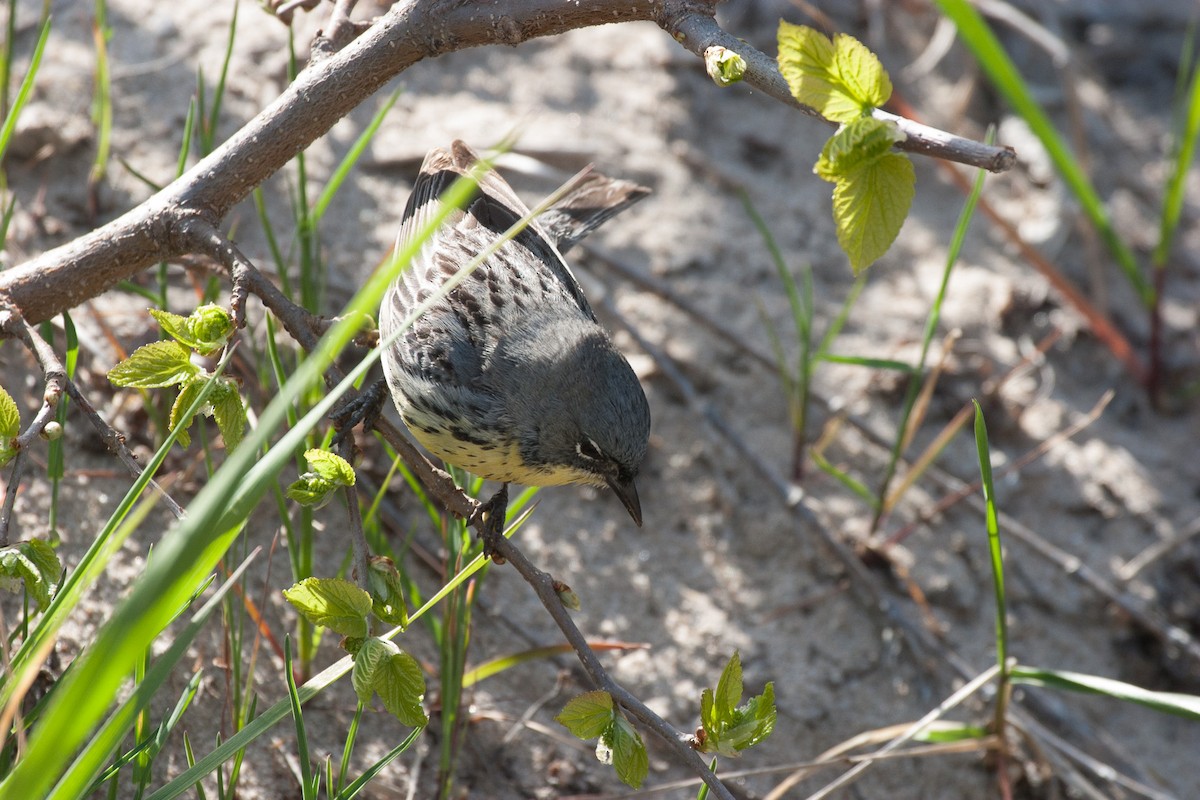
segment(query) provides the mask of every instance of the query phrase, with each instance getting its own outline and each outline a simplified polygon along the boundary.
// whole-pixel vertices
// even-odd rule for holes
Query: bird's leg
[[[503,563],[503,559],[497,555],[495,544],[503,534],[508,502],[508,484],[504,483],[496,494],[480,507],[478,518],[481,523],[478,528],[483,547],[484,556],[498,563]]]
[[[365,430],[369,431],[382,412],[384,400],[387,396],[387,389],[385,380],[379,380],[365,389],[355,398],[343,404],[338,408],[331,412],[329,416],[338,432],[333,441],[334,446],[338,445],[342,439],[361,422]]]

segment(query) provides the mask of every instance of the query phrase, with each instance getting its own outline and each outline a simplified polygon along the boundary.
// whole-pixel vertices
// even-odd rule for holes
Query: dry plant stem
[[[0,507],[0,546],[7,546],[9,542],[9,533],[16,497],[24,474],[26,450],[54,418],[56,408],[66,383],[65,369],[51,347],[29,327],[20,312],[7,303],[0,310],[0,331],[21,341],[36,359],[45,379],[45,387],[42,404],[34,418],[23,432],[19,433],[15,440],[17,450],[3,503]]]
[[[612,680],[571,618],[554,588],[553,578],[547,573],[537,568],[510,539],[498,535],[492,545],[496,553],[512,565],[532,588],[571,646],[596,688],[608,692],[618,704],[661,739],[683,764],[702,778],[714,797],[726,800],[733,800],[732,794],[710,770],[704,760],[693,747],[694,737],[676,730],[663,720],[636,697]]]
[[[811,116],[821,118],[818,112],[797,102],[793,97],[774,59],[720,28],[710,14],[695,13],[685,9],[688,3],[666,4],[668,14],[677,6],[682,12],[677,22],[669,18],[659,23],[684,47],[702,58],[709,47],[719,46],[735,52],[745,60],[747,65],[744,81],[779,101]],[[872,115],[878,119],[895,123],[908,138],[897,145],[898,149],[918,153],[982,168],[994,172],[1004,172],[1016,163],[1016,152],[1010,147],[998,147],[963,138],[878,109]]]
[[[41,407],[29,425],[16,439],[18,449],[24,450],[44,431],[47,424],[53,420],[57,406],[66,385],[66,372],[61,361],[47,342],[30,327],[21,313],[11,306],[0,308],[0,331],[21,341],[35,358],[42,372],[46,384]]]
[[[10,522],[15,505],[15,499],[23,476],[25,456],[24,450],[19,450],[15,456],[9,481],[7,485],[3,504],[0,508],[0,547],[6,547],[10,544],[9,537]]]
[[[193,238],[183,234],[187,221],[199,219],[214,227],[242,199],[391,79],[415,63],[440,54],[490,44],[516,45],[526,40],[595,25],[629,21],[654,21],[697,54],[712,44],[724,44],[750,57],[749,83],[777,97],[783,82],[771,59],[721,31],[712,18],[716,0],[578,0],[569,4],[553,0],[496,0],[484,13],[476,2],[415,0],[398,4],[340,52],[310,66],[266,109],[196,166],[154,196],[116,220],[65,245],[0,274],[0,296],[7,296],[33,325],[92,298],[150,265],[188,253]],[[906,123],[905,149],[959,159],[996,170],[1007,163],[1000,148],[971,149],[961,140],[919,125]],[[779,98],[795,105],[789,95]]]

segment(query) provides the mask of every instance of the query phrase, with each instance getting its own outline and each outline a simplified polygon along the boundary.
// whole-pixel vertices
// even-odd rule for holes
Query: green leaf
[[[911,161],[902,155],[889,153],[867,166],[862,167],[838,181],[833,193],[833,210],[839,243],[848,256],[853,270],[857,274],[884,254],[897,236],[908,214],[915,192],[915,172]]]
[[[354,658],[352,681],[360,703],[367,704],[373,693],[377,693],[387,710],[394,715],[405,725],[416,727],[426,724],[428,720],[421,705],[425,690],[424,678],[415,659],[390,641],[371,636],[361,643]]]
[[[555,720],[567,727],[572,734],[581,739],[587,740],[602,736],[612,725],[616,716],[612,697],[607,692],[597,690],[577,696],[568,702]]]
[[[53,547],[47,541],[35,539],[0,549],[0,588],[15,592],[23,587],[34,599],[40,609],[44,609],[51,599],[52,592],[62,574],[62,565]]]
[[[868,166],[890,153],[894,144],[905,139],[905,135],[894,123],[869,117],[862,117],[844,125],[827,141],[813,171],[820,177],[830,182],[835,182],[863,167]]]
[[[845,123],[860,117],[886,102],[892,91],[890,79],[873,53],[854,38],[844,34],[837,34],[832,41],[820,32],[806,26],[797,26],[781,21],[778,32],[778,65],[793,95],[798,101],[815,109],[828,120]]]
[[[368,589],[372,597],[373,611],[378,618],[387,624],[406,628],[408,624],[408,617],[404,594],[404,586],[399,573],[391,559],[383,556],[374,556],[369,561],[367,575]]]
[[[718,719],[722,721],[730,721],[743,693],[743,683],[739,652],[735,651],[723,670],[716,689],[714,702]]]
[[[150,313],[159,323],[167,334],[184,346],[207,356],[222,348],[227,342],[234,329],[232,318],[226,310],[214,304],[208,304],[198,307],[188,318],[158,309],[150,309]]]
[[[224,441],[227,452],[235,449],[242,439],[248,423],[244,404],[235,382],[222,378],[214,389],[211,403],[212,413]]]
[[[639,788],[648,774],[648,756],[640,735],[624,717],[618,715],[606,735],[602,739],[602,743],[610,750],[613,765],[619,778],[627,785],[635,789]]]
[[[376,678],[375,688],[386,708],[404,724],[410,727],[419,727],[427,724],[428,719],[421,705],[425,692],[425,681],[419,665],[414,657],[401,651],[382,662]]]
[[[193,420],[192,418],[184,419],[184,415],[198,396],[203,390],[207,382],[204,378],[198,376],[186,381],[183,385],[172,406],[169,419],[169,432],[179,428],[178,442],[182,448],[187,448],[190,444],[190,436],[187,432]],[[202,409],[197,413],[202,413]]]
[[[0,466],[5,465],[14,458],[18,451],[15,440],[19,433],[20,421],[19,410],[14,399],[0,386]]]
[[[191,338],[187,318],[164,310],[152,308],[148,312],[159,324],[165,333],[180,343],[190,348],[192,347]]]
[[[343,458],[329,451],[314,448],[306,451],[304,455],[311,471],[337,486],[355,486],[356,477],[352,466]]]
[[[113,367],[108,373],[109,380],[116,386],[129,386],[141,388],[160,388],[183,383],[200,372],[199,368],[191,363],[188,349],[174,341],[159,341],[140,347],[126,359]]]
[[[329,502],[337,488],[327,480],[312,472],[305,472],[300,477],[286,488],[286,497],[304,506],[316,509],[321,508]]]
[[[283,591],[284,596],[307,620],[315,625],[327,627],[344,636],[362,637],[367,635],[367,617],[372,607],[370,594],[346,580],[310,577]]]

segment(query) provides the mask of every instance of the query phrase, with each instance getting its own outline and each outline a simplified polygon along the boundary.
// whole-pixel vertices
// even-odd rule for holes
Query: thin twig
[[[715,775],[693,747],[694,737],[676,730],[650,709],[638,698],[615,682],[606,671],[571,618],[554,588],[554,579],[547,573],[537,568],[510,539],[500,536],[492,543],[496,553],[512,565],[532,588],[575,652],[584,669],[595,686],[611,695],[617,703],[657,736],[690,769],[701,777],[714,796],[723,800],[733,800],[732,794]]]

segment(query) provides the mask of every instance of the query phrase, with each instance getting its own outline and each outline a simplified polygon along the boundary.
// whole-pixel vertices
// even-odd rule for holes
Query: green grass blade
[[[318,225],[328,207],[382,125],[387,114],[401,95],[402,89],[397,89],[386,100],[330,177],[314,205],[311,212],[312,226]]]
[[[0,128],[0,160],[2,160],[6,151],[21,112],[31,96],[36,77],[51,28],[51,18],[47,17],[42,27],[40,35],[31,60],[30,66],[23,80],[11,109]]]
[[[1194,157],[1197,139],[1200,134],[1200,70],[1194,62],[1191,66],[1191,75],[1187,96],[1187,103],[1182,119],[1175,149],[1173,167],[1167,183],[1160,220],[1160,237],[1153,254],[1153,262],[1157,269],[1164,267],[1168,259],[1182,212],[1187,178]]]
[[[1145,706],[1156,710],[1200,722],[1200,696],[1179,693],[1154,691],[1121,681],[1087,674],[1017,665],[1011,671],[1011,677],[1014,682],[1035,686],[1062,689],[1077,692],[1100,695]]]
[[[25,640],[11,660],[10,673],[13,677],[0,688],[0,707],[6,706],[12,698],[12,692],[25,681],[21,677],[28,670],[38,668],[37,656],[51,641],[73,609],[77,606],[86,590],[98,577],[132,529],[122,526],[157,472],[183,428],[179,425],[166,439],[127,492],[76,567],[67,577],[47,607],[35,628]],[[199,394],[187,413],[189,417],[197,412],[207,400],[215,381],[215,376]],[[228,359],[227,355],[215,371],[218,377]],[[142,515],[150,506],[145,506]]]
[[[1004,578],[1003,556],[999,530],[989,443],[984,415],[978,401],[973,401],[976,409],[974,432],[981,476],[982,489],[986,507],[986,525],[993,576],[993,585],[996,604],[996,616],[995,620],[998,663],[1002,682],[1004,678],[1007,659],[1007,634],[1006,596]]]
[[[206,111],[201,107],[198,119],[201,123],[201,145],[205,156],[215,148],[218,124],[225,91],[229,67],[235,43],[240,2],[235,0],[221,68],[216,86],[214,87],[211,108]]]
[[[1067,143],[1055,128],[1047,115],[1034,99],[1022,77],[994,34],[968,0],[935,0],[942,12],[955,23],[961,39],[973,53],[994,84],[1042,143],[1055,166],[1117,262],[1122,272],[1146,307],[1153,307],[1155,289],[1140,270],[1133,252],[1118,234],[1101,199]]]
[[[107,757],[126,735],[135,715],[149,706],[156,694],[172,678],[172,672],[213,613],[219,608],[224,597],[249,566],[252,557],[244,561],[173,639],[169,648],[155,660],[154,664],[130,696],[113,712],[75,760],[59,785],[61,790],[96,774]],[[144,743],[156,752],[164,745],[166,737],[178,722],[198,686],[200,673],[196,673],[189,684],[190,692],[186,690],[177,703],[175,708],[153,739]],[[90,791],[78,796],[90,795]]]
[[[292,657],[291,636],[285,637],[284,650],[285,674],[288,697],[296,738],[302,796],[306,800],[311,800],[314,796],[313,777],[306,729],[301,708],[301,703],[297,689]]]
[[[830,353],[825,353],[819,356],[819,360],[832,363],[864,367],[879,370],[888,370],[897,371],[907,374],[914,374],[914,368],[911,364],[895,360],[856,356],[842,355]]]
[[[337,794],[337,800],[351,800],[359,794],[381,770],[412,746],[425,729],[421,727],[415,729],[398,745],[386,754],[346,788]]]

